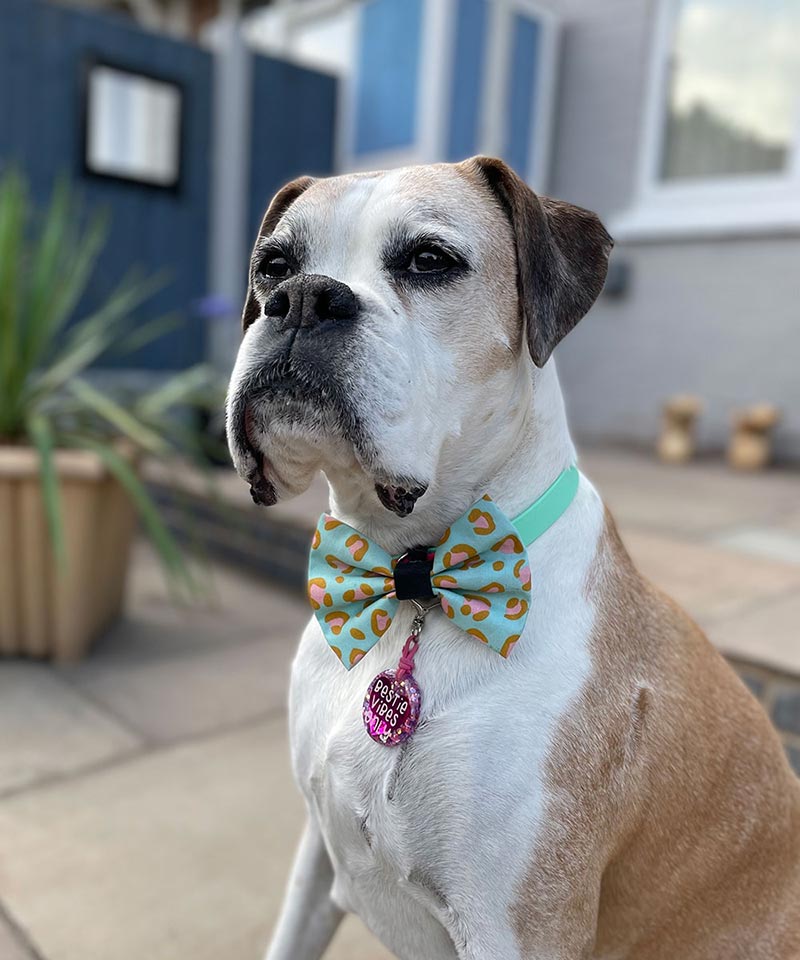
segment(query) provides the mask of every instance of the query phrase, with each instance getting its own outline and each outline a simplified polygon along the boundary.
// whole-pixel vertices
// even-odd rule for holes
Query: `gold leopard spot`
[[[313,535],[311,549],[317,549],[321,541],[321,537],[320,533],[318,529],[316,529]]]
[[[324,578],[319,577],[309,579],[307,587],[307,595],[313,609],[318,611],[323,606],[332,606],[333,601],[330,595],[327,591],[327,582]]]
[[[348,564],[332,554],[328,554],[325,558],[329,566],[346,574],[350,573],[356,568],[353,566]]]
[[[353,627],[350,629],[350,633],[353,638],[360,641],[364,640],[366,637],[365,633],[356,627]]]
[[[480,631],[475,628],[469,628],[466,632],[471,635],[479,639],[482,643],[488,644],[488,640],[486,636]]]
[[[512,598],[507,602],[504,616],[506,619],[515,620],[522,618],[527,613],[528,607],[528,602],[523,599]]]
[[[325,615],[325,621],[329,626],[332,633],[336,636],[340,634],[346,622],[350,619],[349,615],[341,611],[333,611]]]
[[[519,640],[520,634],[515,634],[508,637],[505,641],[500,651],[501,656],[507,657],[518,640]]]
[[[478,508],[473,508],[468,515],[468,521],[472,524],[474,533],[480,536],[485,535],[489,535],[495,531],[496,525],[492,517],[489,513]]]
[[[374,590],[367,584],[361,583],[358,588],[344,591],[343,598],[345,602],[350,603],[360,600],[364,600],[374,595]]]
[[[505,592],[504,586],[498,582],[493,581],[480,588],[482,593],[500,593]]]
[[[330,516],[326,516],[324,519],[323,524],[324,529],[327,531],[334,529],[342,524],[342,522]]]
[[[471,545],[460,543],[453,546],[444,554],[443,563],[445,568],[451,568],[462,565],[466,562],[478,556],[477,552]]]
[[[330,645],[330,649],[334,652],[339,659],[341,662],[342,660],[342,655],[341,650],[337,647],[333,645]]]
[[[503,561],[495,561],[492,565],[494,570],[499,572],[499,571],[503,570],[505,565]]]
[[[493,552],[502,552],[508,554],[519,554],[524,552],[524,548],[519,539],[514,534],[510,534],[505,537],[496,543],[491,548]]]
[[[353,558],[359,563],[366,554],[368,549],[368,543],[364,538],[357,534],[352,534],[345,542],[346,547],[348,548]]]
[[[463,594],[462,599],[463,603],[460,609],[462,616],[469,617],[477,622],[481,622],[489,617],[491,610],[491,601],[484,597],[475,595]]]
[[[349,658],[351,667],[352,666],[359,662],[365,655],[366,651],[360,649],[354,648],[351,652]]]
[[[382,609],[377,609],[372,611],[370,621],[373,633],[378,637],[382,637],[388,628],[391,622],[391,618],[387,611]]]
[[[458,586],[458,581],[450,575],[444,574],[440,574],[432,577],[432,582],[433,586],[442,589],[452,589]]]

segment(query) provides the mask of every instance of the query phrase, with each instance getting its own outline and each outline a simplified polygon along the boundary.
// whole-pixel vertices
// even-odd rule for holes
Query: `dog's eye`
[[[450,269],[456,263],[451,256],[438,247],[431,245],[418,246],[413,252],[407,270],[412,273],[422,274],[442,273]]]
[[[287,258],[280,254],[273,254],[265,257],[260,263],[258,267],[258,273],[271,278],[281,279],[290,275],[291,271],[291,266]]]

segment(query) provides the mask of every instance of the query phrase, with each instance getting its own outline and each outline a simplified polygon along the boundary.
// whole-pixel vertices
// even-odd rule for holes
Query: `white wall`
[[[688,391],[705,397],[707,409],[701,423],[700,442],[707,448],[721,448],[728,439],[731,409],[763,399],[782,406],[785,419],[776,436],[778,454],[800,461],[800,232],[795,236],[702,240],[688,235],[668,241],[620,244],[612,256],[630,267],[628,293],[618,300],[604,296],[558,350],[558,363],[576,436],[591,439],[610,439],[652,444],[658,430],[660,405],[671,394]],[[654,0],[563,0],[557,7],[564,20],[560,94],[557,110],[553,161],[548,193],[596,209],[606,221],[633,202],[655,7]]]

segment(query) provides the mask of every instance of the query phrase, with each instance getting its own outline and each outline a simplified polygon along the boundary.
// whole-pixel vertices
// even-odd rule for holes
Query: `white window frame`
[[[680,5],[679,0],[659,0],[650,58],[650,69],[645,98],[635,199],[631,207],[611,222],[612,233],[621,241],[697,235],[718,236],[788,233],[800,233],[800,91],[797,98],[793,140],[789,148],[786,170],[781,173],[756,173],[752,175],[664,180],[659,175],[662,163],[670,80],[670,67]]]
[[[561,21],[547,0],[490,0],[489,41],[481,98],[478,153],[501,156],[506,134],[505,99],[508,74],[500,65],[506,62],[510,54],[512,17],[517,12],[537,17],[542,25],[540,83],[531,105],[535,121],[531,127],[532,146],[528,169],[520,172],[537,191],[545,190],[551,157]],[[442,161],[445,153],[446,111],[450,99],[455,37],[455,0],[424,0],[423,35],[416,116],[418,136],[414,146],[360,156],[353,153],[356,77],[342,77],[337,142],[337,169],[341,171],[379,169]],[[431,90],[438,91],[433,104],[428,98]]]

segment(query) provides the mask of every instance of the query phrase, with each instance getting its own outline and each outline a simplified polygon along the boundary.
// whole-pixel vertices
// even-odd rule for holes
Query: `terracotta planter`
[[[131,544],[135,526],[135,511],[125,492],[94,453],[61,450],[54,454],[60,483],[67,563],[60,567],[51,549],[40,486],[38,457],[34,449],[0,445],[0,654],[52,658],[63,661],[81,658],[93,640],[118,617],[122,607]]]

